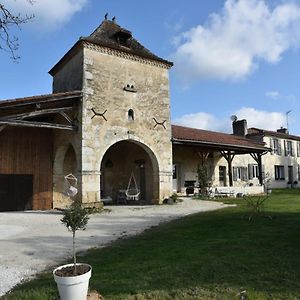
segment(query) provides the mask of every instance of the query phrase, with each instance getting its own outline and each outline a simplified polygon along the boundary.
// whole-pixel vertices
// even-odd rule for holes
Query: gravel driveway
[[[4,294],[23,279],[27,279],[38,272],[43,270],[49,266],[57,265],[61,261],[71,255],[71,235],[64,226],[60,223],[61,213],[56,211],[28,211],[24,212],[14,212],[0,213],[0,296]],[[78,232],[77,236],[78,246],[78,250],[84,250],[92,247],[105,245],[118,238],[123,236],[134,235],[154,225],[190,214],[223,208],[228,206],[221,203],[215,202],[186,199],[181,203],[174,205],[146,206],[109,206],[110,212],[92,215],[88,224],[87,230]]]

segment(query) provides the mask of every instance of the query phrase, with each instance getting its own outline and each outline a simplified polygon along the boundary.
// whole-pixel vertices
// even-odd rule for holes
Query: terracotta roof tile
[[[284,139],[289,139],[296,140],[300,141],[300,136],[292,135],[278,132],[274,131],[266,130],[252,127],[248,129],[248,135],[246,136],[255,136],[259,135],[268,136],[272,136]]]
[[[243,149],[248,148],[246,149],[268,150],[268,148],[264,147],[264,143],[259,142],[251,140],[248,138],[235,135],[218,132],[209,131],[200,129],[190,128],[176,125],[172,125],[172,136],[173,140],[191,142],[197,142],[200,144],[211,144],[216,146],[220,146],[224,147],[225,146],[229,148],[231,147]]]
[[[159,61],[167,64],[171,66],[173,65],[173,63],[163,59],[159,57],[154,54],[149,50],[140,44],[136,39],[132,37],[131,32],[123,28],[116,23],[112,21],[108,20],[104,20],[96,30],[88,37],[82,37],[81,40],[87,41],[95,44],[111,48],[136,55],[153,60]],[[120,38],[124,37],[124,43],[120,43]]]
[[[173,63],[153,54],[152,52],[140,44],[136,39],[132,37],[131,32],[123,28],[116,23],[112,21],[108,20],[104,20],[96,30],[89,36],[85,37],[81,37],[72,47],[57,63],[48,73],[53,76],[64,62],[68,61],[72,56],[76,54],[78,50],[82,47],[83,43],[86,42],[105,47],[117,50],[144,58],[164,63],[170,67],[173,66]],[[129,39],[127,39],[125,45],[120,42],[120,36],[122,40],[122,36]]]
[[[82,95],[82,91],[71,91],[73,92],[69,92],[55,93],[42,95],[32,96],[20,98],[10,99],[6,99],[0,100],[0,108],[16,104],[37,102],[50,100],[63,100],[72,98],[79,97]]]

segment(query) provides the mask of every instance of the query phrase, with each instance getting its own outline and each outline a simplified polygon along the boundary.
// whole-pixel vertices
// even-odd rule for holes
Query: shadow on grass
[[[273,219],[258,217],[249,222],[247,210],[241,201],[240,206],[219,211],[197,214],[153,228],[138,236],[132,238],[120,240],[105,248],[90,250],[80,258],[80,261],[87,262],[93,266],[93,273],[90,283],[91,289],[99,291],[107,299],[234,299],[237,292],[241,289],[246,289],[252,295],[251,299],[299,299],[300,289],[299,279],[300,275],[300,212],[277,212],[275,199],[270,208],[266,207],[266,214],[272,215]],[[44,274],[34,281],[18,287],[7,299],[57,299],[56,289],[51,274]],[[39,291],[44,298],[33,297],[24,298],[30,295],[39,295]],[[300,199],[293,199],[299,204],[291,203],[299,208]]]
[[[274,294],[288,294],[291,290],[299,295],[300,290],[298,280],[300,273],[300,259],[299,255],[300,243],[299,235],[300,225],[300,215],[291,213],[285,214],[273,214],[273,221],[261,217],[250,222],[239,213],[233,212],[229,213],[217,212],[213,213],[197,215],[180,220],[149,231],[140,237],[117,243],[101,252],[93,251],[89,253],[90,258],[89,262],[94,266],[94,276],[91,282],[92,288],[100,290],[104,295],[133,294],[154,290],[160,290],[187,289],[195,287],[204,287],[210,290],[217,286],[242,288]]]

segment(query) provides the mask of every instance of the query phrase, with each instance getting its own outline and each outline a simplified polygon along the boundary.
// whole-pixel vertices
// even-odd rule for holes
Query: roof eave
[[[169,61],[158,57],[157,59],[141,55],[137,53],[133,53],[130,51],[126,51],[126,49],[120,49],[111,45],[105,45],[100,43],[94,42],[87,38],[84,38],[84,37],[79,40],[81,41],[92,44],[96,45],[110,49],[118,51],[127,53],[132,55],[135,56],[148,60],[166,64],[170,68],[174,65],[173,62],[171,62]]]
[[[189,144],[208,145],[223,147],[226,147],[231,148],[235,150],[255,150],[259,152],[271,151],[271,149],[262,146],[260,147],[242,146],[231,144],[211,142],[203,141],[199,141],[183,139],[172,138],[172,142],[176,144]]]
[[[66,52],[64,56],[47,72],[52,76],[54,76],[61,68],[61,67],[73,57],[74,57],[78,50],[81,49],[83,42],[80,38],[70,49],[68,52]]]

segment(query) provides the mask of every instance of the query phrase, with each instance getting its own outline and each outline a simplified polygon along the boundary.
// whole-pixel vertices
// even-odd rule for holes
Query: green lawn
[[[93,273],[90,283],[90,289],[99,291],[106,299],[133,299],[137,300],[174,299],[231,299],[240,299],[236,296],[241,290],[246,289],[249,299],[300,299],[300,190],[286,190],[282,191],[274,191],[271,197],[266,201],[265,215],[271,215],[273,219],[258,217],[248,222],[249,213],[242,199],[227,200],[227,202],[238,203],[237,207],[189,216],[151,229],[136,237],[120,240],[105,249],[94,249],[83,255],[79,260],[90,263],[93,267]],[[57,299],[56,287],[50,272],[41,275],[36,279],[15,288],[5,299]]]

